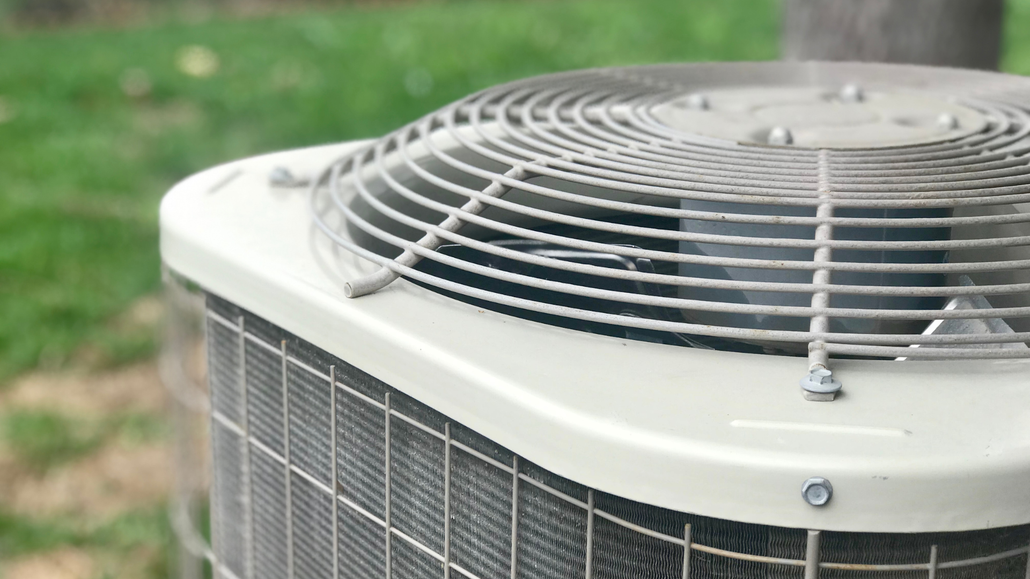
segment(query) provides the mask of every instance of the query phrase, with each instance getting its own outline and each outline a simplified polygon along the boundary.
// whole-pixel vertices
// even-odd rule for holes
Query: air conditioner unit
[[[188,552],[225,578],[614,578],[1030,578],[1030,79],[993,73],[873,64],[765,63],[676,65],[589,70],[529,79],[478,92],[375,141],[352,142],[241,160],[200,173],[175,186],[161,204],[161,247],[174,304],[187,304],[190,291],[204,296],[208,387],[180,393],[182,462],[211,464],[209,504],[204,479],[184,468],[176,523]],[[170,369],[185,365],[188,327],[173,341]]]

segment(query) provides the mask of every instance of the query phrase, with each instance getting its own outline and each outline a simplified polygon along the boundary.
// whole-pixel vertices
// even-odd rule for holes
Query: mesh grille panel
[[[391,463],[393,471],[391,484],[392,514],[392,524],[401,531],[440,554],[444,549],[444,442],[405,422],[395,421],[391,428]]]
[[[246,559],[244,534],[245,506],[243,502],[243,495],[239,491],[244,485],[242,450],[241,440],[222,424],[216,424],[212,430],[212,446],[218,466],[214,471],[213,490],[215,510],[213,514],[213,542],[220,555],[221,560],[236,574],[242,576]]]
[[[392,550],[392,574],[395,579],[435,579],[444,577],[441,563],[426,553],[416,548],[409,543],[395,538]]]
[[[297,466],[327,486],[332,481],[331,466],[331,408],[330,391],[326,382],[299,368],[290,365],[288,370],[291,460]]]
[[[208,329],[213,415],[212,554],[227,577],[288,577],[291,563],[294,578],[333,577],[333,557],[337,557],[339,577],[351,579],[443,577],[448,568],[452,577],[506,579],[512,576],[512,495],[517,494],[516,577],[530,579],[587,578],[596,579],[663,579],[683,576],[685,528],[691,528],[690,578],[695,579],[799,579],[804,576],[807,531],[724,521],[670,511],[594,491],[516,457],[507,450],[306,343],[287,336],[287,374],[283,381],[281,349],[247,333],[244,375],[240,377],[240,331],[233,320],[244,314],[246,325],[276,338],[286,333],[211,296]],[[841,579],[929,577],[930,548],[937,547],[940,579],[1025,579],[1030,528],[1023,527],[978,532],[916,535],[823,532],[820,577]],[[874,565],[923,565],[917,570],[848,570],[832,568],[839,563]],[[284,457],[282,395],[289,399],[289,454]],[[947,565],[1016,549],[1000,559],[952,569]],[[451,425],[449,484],[445,427]],[[387,495],[390,499],[391,540],[387,541]],[[704,552],[699,545],[729,551],[729,555]],[[330,366],[335,366],[338,386],[330,388]],[[793,563],[776,564],[750,557],[786,559]],[[445,499],[450,505],[449,535],[445,528]],[[390,478],[386,476],[387,439],[390,447]],[[336,474],[332,473],[333,442],[336,447]],[[293,469],[287,492],[287,461]],[[387,407],[391,412],[387,438]]]
[[[214,365],[209,367],[209,378],[213,408],[232,421],[237,423],[241,422],[241,401],[239,385],[239,370],[240,366],[237,333],[230,330],[220,324],[208,321],[208,338],[209,360],[218,362]]]
[[[253,479],[253,539],[254,577],[261,579],[278,579],[287,575],[286,564],[287,545],[285,491],[285,472],[283,464],[262,453],[252,453]]]
[[[510,537],[511,521],[512,475],[465,452],[455,451],[452,455],[452,479],[453,489],[451,497],[453,513],[451,525],[451,554],[454,562],[479,577],[504,577],[510,572],[511,560],[511,541]]]
[[[385,576],[385,532],[382,526],[353,510],[342,507],[338,512],[339,554],[339,565],[340,577],[347,579],[364,579]]]
[[[292,514],[294,575],[295,579],[322,579],[332,576],[333,547],[332,542],[332,497],[319,489],[303,477],[293,473],[291,482]]]
[[[283,436],[281,377],[281,360],[276,356],[271,356],[268,351],[251,341],[247,341],[245,356],[247,393],[250,433],[259,441],[273,451],[281,455],[284,453]]]
[[[585,574],[586,514],[583,510],[568,502],[536,487],[522,481],[519,491],[518,518],[518,577],[528,579],[582,578]]]
[[[338,466],[337,479],[341,494],[376,516],[381,518],[385,517],[385,412],[352,395],[342,394],[337,396],[337,444]]]
[[[678,579],[682,577],[682,548],[658,539],[643,535],[604,519],[595,520],[595,570],[594,577],[598,579],[621,579],[629,577],[644,579]]]
[[[1027,562],[1026,557],[1019,557],[996,562],[978,566],[973,569],[944,569],[939,571],[938,576],[942,579],[991,579],[999,577],[1018,577],[1021,573],[1025,573],[1027,566]]]

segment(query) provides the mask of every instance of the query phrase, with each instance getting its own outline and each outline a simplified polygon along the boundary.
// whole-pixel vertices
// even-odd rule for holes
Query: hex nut
[[[959,128],[959,121],[957,117],[950,113],[941,113],[936,120],[936,124],[941,128],[945,130],[953,130]]]
[[[785,127],[778,126],[771,129],[768,136],[768,143],[772,145],[789,145],[793,144],[793,136],[790,130]]]
[[[273,186],[286,187],[292,186],[297,181],[290,170],[282,166],[278,166],[273,168],[269,174],[269,184]]]
[[[842,87],[839,94],[841,101],[848,103],[857,103],[865,100],[865,95],[863,89],[858,85],[850,82]]]
[[[832,371],[826,368],[818,367],[812,369],[805,377],[800,380],[799,384],[802,388],[802,392],[806,400],[813,401],[833,401],[836,395],[842,388],[842,383],[833,377]]]
[[[802,496],[807,503],[813,506],[820,507],[825,505],[831,500],[833,493],[833,487],[827,479],[820,477],[812,477],[804,482],[802,488]]]
[[[687,102],[689,108],[696,110],[709,110],[709,102],[707,96],[701,93],[695,93],[690,95],[689,96]]]

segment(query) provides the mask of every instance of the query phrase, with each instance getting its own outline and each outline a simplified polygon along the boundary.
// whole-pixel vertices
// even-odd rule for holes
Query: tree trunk
[[[785,0],[782,41],[782,57],[789,60],[840,60],[912,63],[997,70],[1000,54],[1003,14],[1003,0]]]

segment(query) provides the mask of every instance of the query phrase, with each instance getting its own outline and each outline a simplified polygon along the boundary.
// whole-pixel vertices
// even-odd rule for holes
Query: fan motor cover
[[[906,534],[937,546],[960,540],[927,535],[1009,529],[970,556],[1008,554],[1025,564],[1024,525],[1030,524],[1030,252],[1030,80],[1001,74],[907,66],[828,63],[748,63],[599,69],[528,79],[477,93],[379,139],[266,155],[213,168],[178,184],[161,207],[161,254],[169,270],[209,294],[209,348],[217,345],[210,327],[235,327],[240,348],[279,357],[283,384],[290,382],[289,353],[270,340],[248,347],[242,324],[252,323],[320,352],[320,365],[292,354],[296,363],[328,376],[331,357],[379,387],[457,425],[598,499],[776,529],[820,532]],[[798,391],[810,370],[828,368],[844,388],[833,402],[811,402]],[[822,507],[804,501],[801,486],[814,477],[832,481],[833,497]],[[275,455],[305,473],[305,446]],[[249,422],[222,414],[226,428],[245,438]],[[804,567],[806,554],[793,553],[787,566]],[[287,169],[293,181],[268,176]],[[286,418],[303,427],[304,413]]]

